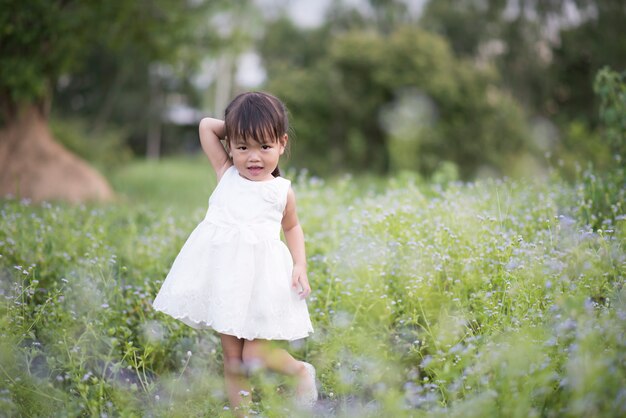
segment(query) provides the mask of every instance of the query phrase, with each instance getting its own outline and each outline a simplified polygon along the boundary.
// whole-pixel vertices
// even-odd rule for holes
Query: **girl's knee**
[[[224,369],[226,373],[233,374],[243,374],[242,359],[243,341],[234,336],[224,334],[220,334],[222,344]]]
[[[263,366],[262,356],[257,345],[252,343],[250,344],[245,343],[243,348],[242,355],[243,366],[247,371],[252,372],[256,371]]]
[[[239,375],[244,373],[244,369],[243,362],[241,357],[224,357],[223,363],[225,372],[232,375],[235,374]]]

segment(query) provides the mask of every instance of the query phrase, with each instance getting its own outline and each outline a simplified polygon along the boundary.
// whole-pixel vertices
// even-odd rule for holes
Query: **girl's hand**
[[[307,276],[306,267],[301,265],[294,265],[292,276],[292,288],[297,291],[301,299],[308,297],[311,291]]]

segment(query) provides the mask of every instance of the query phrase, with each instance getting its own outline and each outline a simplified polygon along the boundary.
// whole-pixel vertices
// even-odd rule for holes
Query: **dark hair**
[[[226,109],[224,118],[225,124],[225,133],[227,141],[240,140],[246,141],[253,140],[262,144],[270,142],[277,142],[289,131],[288,120],[286,107],[279,99],[272,95],[262,92],[247,92],[236,96]],[[271,173],[275,177],[280,176],[280,172],[278,167]]]

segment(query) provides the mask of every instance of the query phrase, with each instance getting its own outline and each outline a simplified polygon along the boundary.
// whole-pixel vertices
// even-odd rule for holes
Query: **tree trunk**
[[[47,118],[44,111],[38,108],[34,103],[18,110],[4,113],[3,118],[6,124],[0,127],[0,197],[12,195],[18,198],[28,198],[36,202],[56,200],[63,200],[75,203],[87,201],[106,201],[113,198],[113,192],[106,180],[84,161],[70,152],[54,140],[50,132]]]
[[[161,130],[160,121],[156,117],[152,116],[148,122],[147,139],[146,155],[147,159],[158,160],[160,156],[161,134]]]
[[[161,116],[163,108],[161,99],[159,73],[158,66],[151,66],[148,72],[150,95],[148,107],[148,120],[146,150],[146,155],[147,159],[158,160],[160,156],[161,140]]]
[[[218,59],[218,67],[216,75],[216,86],[214,108],[215,115],[223,115],[226,108],[230,100],[232,87],[233,71],[233,57],[228,53],[223,53]]]

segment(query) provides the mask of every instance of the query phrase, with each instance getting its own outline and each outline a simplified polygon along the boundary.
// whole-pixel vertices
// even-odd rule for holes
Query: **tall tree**
[[[135,153],[157,158],[162,153],[184,149],[197,144],[197,126],[184,125],[197,117],[190,109],[201,109],[218,116],[224,109],[233,95],[237,60],[242,52],[249,50],[253,42],[252,38],[262,25],[262,18],[254,4],[248,0],[223,2],[211,1],[196,20],[196,39],[186,39],[175,47],[179,52],[174,60],[155,62],[153,55],[139,45],[129,45],[115,49],[99,46],[89,51],[82,67],[72,73],[71,77],[65,77],[56,84],[53,117],[61,119],[79,117],[84,120],[96,136],[103,127],[115,128],[123,132],[123,143],[129,146]],[[173,104],[178,109],[187,109],[182,118],[173,123],[169,117]]]
[[[210,2],[197,1],[159,0],[116,2],[104,2],[96,0],[0,0],[0,151],[0,196],[10,193],[39,200],[59,198],[77,201],[88,199],[108,199],[112,193],[106,181],[84,162],[60,146],[49,133],[48,120],[54,87],[61,77],[69,77],[80,68],[89,52],[99,48],[109,51],[129,51],[143,54],[150,62],[168,62],[186,58],[187,51],[180,46],[198,39],[198,27],[194,20],[204,16],[201,12]]]
[[[617,34],[622,33],[626,19],[626,2],[619,0],[604,0],[600,1],[578,0],[580,7],[585,6],[586,13],[578,24],[562,28],[559,34],[559,43],[553,47],[553,58],[550,64],[548,76],[553,80],[549,94],[550,104],[563,120],[578,118],[586,122],[591,128],[599,125],[598,112],[598,101],[592,88],[594,78],[599,70],[606,66],[620,72],[626,70],[626,38]]]
[[[433,173],[442,161],[447,160],[457,165],[463,177],[469,178],[486,166],[492,169],[506,171],[517,156],[529,152],[528,135],[519,106],[495,86],[498,76],[487,70],[478,69],[471,62],[456,59],[444,38],[411,25],[400,26],[388,33],[359,29],[337,32],[325,27],[312,30],[300,30],[282,19],[270,26],[261,47],[269,77],[268,88],[285,100],[293,115],[293,124],[296,131],[297,163],[320,172],[334,171],[342,169],[386,172],[391,169],[410,169],[428,175]]]
[[[594,125],[597,121],[597,110],[589,104],[595,101],[591,85],[596,72],[605,65],[618,69],[626,68],[626,41],[623,36],[615,36],[622,31],[626,16],[626,3],[622,0],[437,0],[428,2],[420,22],[426,29],[434,31],[447,38],[458,55],[494,61],[502,75],[503,82],[526,106],[530,112],[564,120],[581,118]]]

